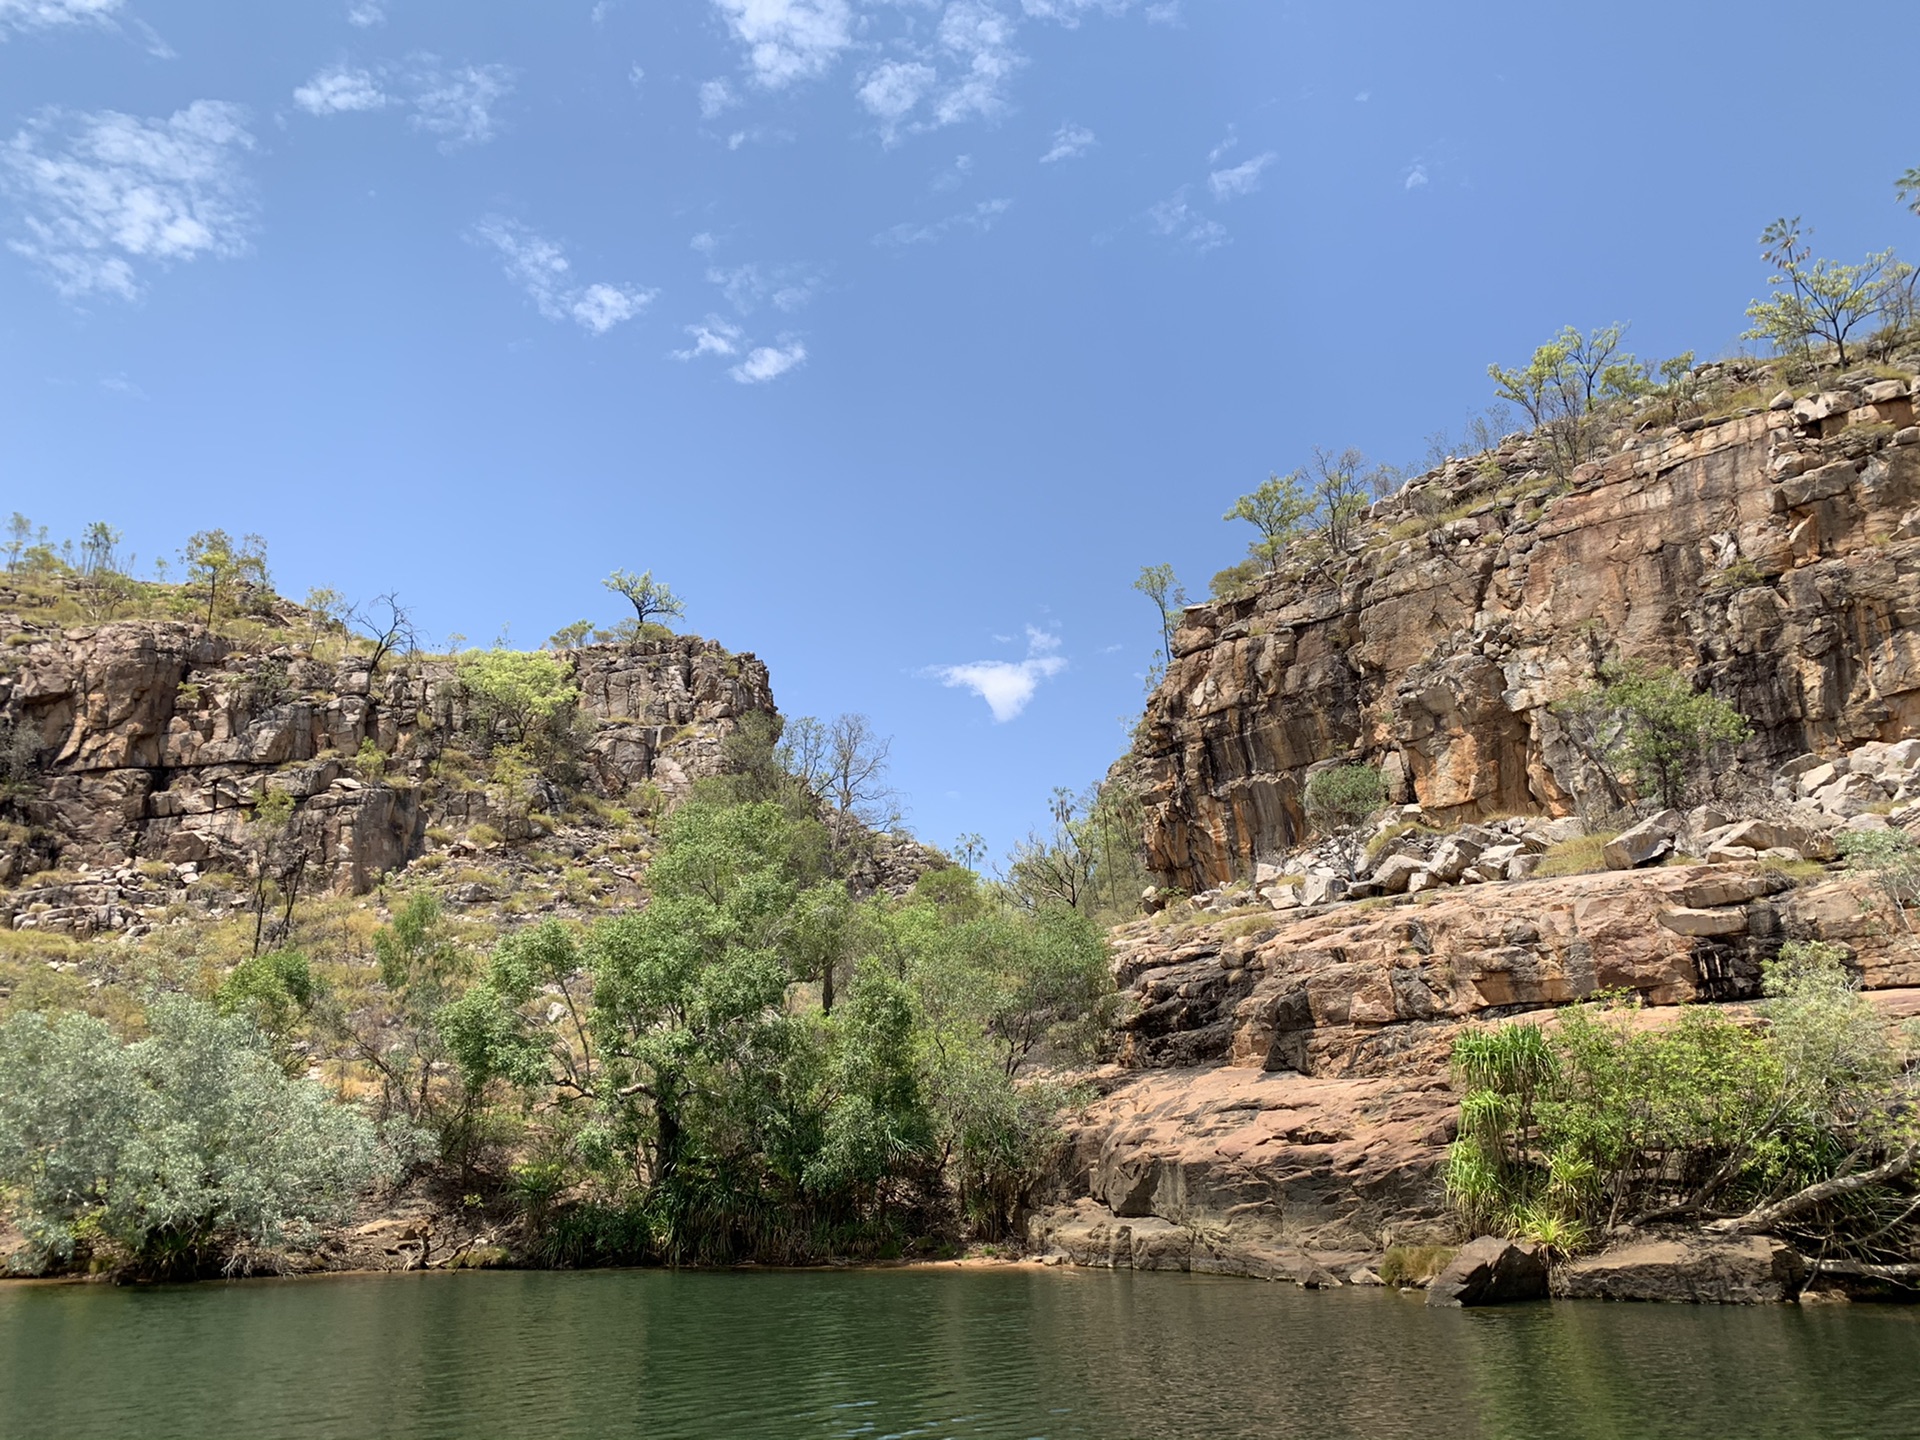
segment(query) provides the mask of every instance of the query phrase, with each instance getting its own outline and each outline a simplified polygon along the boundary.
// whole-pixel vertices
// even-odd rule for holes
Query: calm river
[[[0,1434],[9,1437],[639,1437],[993,1437],[1106,1440],[1526,1437],[1592,1438],[1920,1437],[1920,1311],[1860,1306],[1813,1310],[1543,1304],[1477,1312],[1428,1312],[1415,1298],[1375,1291],[1305,1292],[1288,1285],[1181,1275],[992,1269],[834,1273],[480,1273],[303,1280],[153,1289],[64,1286],[0,1286]]]

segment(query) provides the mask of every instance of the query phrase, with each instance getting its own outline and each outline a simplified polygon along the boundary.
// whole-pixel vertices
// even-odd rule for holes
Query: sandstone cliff
[[[1909,381],[1861,373],[1813,394],[1671,427],[1626,432],[1616,453],[1576,470],[1564,490],[1549,479],[1536,441],[1512,436],[1486,458],[1451,462],[1376,505],[1354,554],[1276,574],[1244,598],[1189,607],[1174,638],[1168,674],[1150,701],[1129,766],[1146,790],[1148,865],[1170,883],[1194,891],[1250,876],[1256,863],[1295,848],[1304,832],[1301,791],[1310,766],[1360,758],[1382,766],[1395,799],[1416,803],[1438,825],[1512,811],[1566,814],[1593,783],[1548,706],[1590,682],[1601,660],[1624,657],[1696,671],[1756,727],[1742,760],[1760,772],[1794,755],[1920,732],[1920,440]]]
[[[144,861],[245,870],[249,852],[247,825],[264,796],[277,791],[292,800],[291,832],[308,840],[325,885],[356,893],[421,853],[429,828],[527,830],[527,814],[556,810],[562,798],[547,778],[529,777],[526,794],[504,794],[482,764],[462,763],[469,706],[451,661],[388,659],[375,671],[363,655],[317,660],[308,647],[247,645],[193,623],[143,620],[74,628],[38,623],[17,597],[0,591],[0,624],[13,633],[0,651],[0,723],[22,778],[9,801],[17,820],[0,837],[0,885],[52,867],[110,869]],[[676,636],[627,647],[591,646],[562,656],[577,689],[578,790],[611,801],[652,785],[666,801],[722,767],[724,742],[747,714],[776,715],[767,673],[760,661],[695,637]]]

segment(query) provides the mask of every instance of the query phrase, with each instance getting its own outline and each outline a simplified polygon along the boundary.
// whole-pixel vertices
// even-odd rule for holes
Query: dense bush
[[[383,1154],[371,1121],[308,1081],[289,1078],[250,1025],[191,1000],[171,997],[150,1008],[148,1037],[126,1044],[104,1023],[86,1015],[17,1014],[0,1027],[0,1186],[14,1194],[18,1220],[30,1243],[16,1263],[35,1271],[82,1259],[148,1276],[192,1275],[218,1261],[243,1262],[249,1252],[300,1240],[319,1222],[339,1215],[382,1168]]]
[[[1446,1178],[1455,1206],[1474,1230],[1524,1234],[1576,1249],[1615,1224],[1657,1218],[1720,1221],[1735,1227],[1775,1229],[1834,1250],[1870,1256],[1902,1249],[1915,1239],[1912,1171],[1919,1135],[1905,1047],[1853,985],[1832,945],[1790,943],[1766,972],[1767,997],[1752,1023],[1704,1008],[1683,1011],[1670,1026],[1648,1027],[1627,1002],[1568,1008],[1553,1031],[1527,1023],[1470,1031],[1455,1044],[1454,1072],[1465,1093]]]

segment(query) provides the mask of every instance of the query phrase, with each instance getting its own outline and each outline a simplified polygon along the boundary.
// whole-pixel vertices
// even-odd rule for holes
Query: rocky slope
[[[245,644],[193,623],[147,620],[68,628],[39,622],[17,595],[0,590],[0,627],[12,632],[0,653],[0,727],[23,777],[12,789],[13,822],[0,830],[0,884],[18,887],[0,909],[15,925],[85,932],[135,925],[144,894],[219,868],[245,874],[257,841],[248,828],[263,799],[276,792],[292,802],[286,832],[315,858],[308,887],[358,893],[427,850],[483,826],[509,840],[530,838],[581,797],[624,802],[643,790],[663,804],[723,765],[723,745],[747,714],[776,715],[765,666],[690,635],[576,650],[561,657],[578,692],[572,795],[539,774],[505,783],[470,749],[468,703],[451,661],[389,658],[375,671],[364,654],[316,660],[310,646]]]
[[[1255,865],[1296,847],[1304,833],[1301,790],[1312,765],[1351,758],[1381,765],[1393,795],[1443,825],[1506,812],[1566,814],[1593,784],[1549,705],[1585,685],[1609,655],[1696,670],[1756,727],[1742,758],[1762,773],[1791,757],[1920,731],[1920,428],[1914,425],[1913,381],[1860,373],[1811,395],[1678,426],[1627,432],[1615,454],[1577,469],[1564,493],[1548,479],[1537,442],[1513,436],[1482,460],[1451,462],[1376,505],[1355,554],[1279,575],[1241,599],[1189,607],[1173,640],[1170,670],[1150,701],[1130,765],[1146,789],[1148,865],[1168,882],[1193,892],[1251,876]]]
[[[1608,990],[1637,993],[1655,1025],[1686,1003],[1740,1005],[1758,994],[1762,967],[1789,938],[1837,943],[1890,1017],[1920,1015],[1920,944],[1870,888],[1832,860],[1848,830],[1920,827],[1920,446],[1911,379],[1862,374],[1715,418],[1625,432],[1616,452],[1554,485],[1534,440],[1515,436],[1476,462],[1451,462],[1375,506],[1353,555],[1275,574],[1246,596],[1188,608],[1124,771],[1146,792],[1146,848],[1163,912],[1115,931],[1115,978],[1128,997],[1112,1052],[1029,1234],[1038,1249],[1081,1264],[1244,1272],[1327,1286],[1360,1277],[1385,1246],[1458,1240],[1438,1178],[1457,1122],[1447,1056],[1464,1025],[1521,1017],[1551,1025],[1555,1008]],[[1754,724],[1737,779],[1714,806],[1652,815],[1569,866],[1597,782],[1550,706],[1589,683],[1605,658],[1638,659],[1696,674]],[[1307,834],[1300,797],[1314,766],[1355,760],[1381,767],[1393,800],[1354,882],[1338,875]]]

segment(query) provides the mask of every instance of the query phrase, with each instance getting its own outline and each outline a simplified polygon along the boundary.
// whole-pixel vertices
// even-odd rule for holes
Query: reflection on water
[[[1310,1292],[1252,1281],[1123,1272],[987,1270],[830,1273],[480,1273],[352,1278],[139,1290],[98,1287],[0,1287],[0,1436],[605,1437],[1044,1437],[1048,1440],[1165,1440],[1573,1437],[1577,1438],[1920,1437],[1920,1313],[1863,1306],[1802,1310],[1546,1304],[1475,1312],[1429,1312],[1414,1298],[1374,1291]]]

